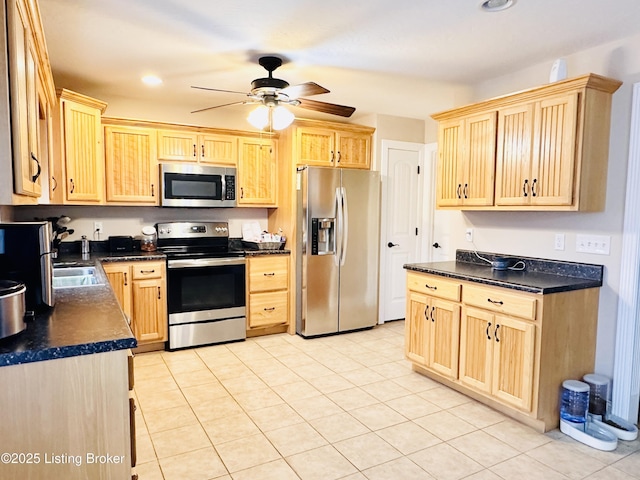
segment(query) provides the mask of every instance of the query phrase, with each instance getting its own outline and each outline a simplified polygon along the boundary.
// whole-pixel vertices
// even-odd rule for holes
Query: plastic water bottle
[[[587,383],[576,380],[565,380],[562,385],[562,390],[560,415],[563,420],[578,424],[585,424],[587,417],[587,412],[589,404],[589,396],[590,388]]]

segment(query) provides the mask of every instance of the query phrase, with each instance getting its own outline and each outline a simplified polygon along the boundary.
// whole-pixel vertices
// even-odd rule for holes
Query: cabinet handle
[[[425,305],[424,313],[424,317],[427,322],[429,320],[427,312],[428,311],[428,307]]]
[[[432,322],[434,323],[435,321],[434,315],[435,309],[436,308],[432,306],[431,308],[430,317]]]
[[[57,188],[57,184],[58,186],[57,180],[52,176],[51,178],[54,185],[52,188],[52,191],[55,191]]]
[[[156,298],[161,299],[161,288],[159,285],[157,288],[158,293],[158,297]]]
[[[469,184],[465,183],[463,191],[463,195],[466,200],[468,197],[468,185]]]
[[[498,336],[498,330],[500,326],[499,324],[496,324],[496,329],[495,327],[494,335],[496,342],[499,342],[500,340]]]
[[[275,273],[263,273],[264,276],[270,277],[275,275]]]
[[[537,194],[535,190],[537,181],[537,179],[533,179],[532,185],[531,188],[532,195],[533,197],[537,196]]]
[[[462,185],[460,184],[458,184],[456,191],[456,195],[459,200],[461,198],[461,194],[460,192]]]
[[[240,198],[244,198],[243,195],[243,187],[241,187],[241,194]]]
[[[125,271],[124,276],[124,286],[127,286],[128,284],[127,274]]]
[[[155,272],[154,268],[153,270],[140,270],[140,273],[143,274],[148,274],[155,273]]]
[[[341,159],[341,153],[339,150],[337,153],[337,163],[340,163]]]
[[[75,189],[75,185],[73,179],[70,179],[70,184],[71,188],[70,193],[73,194]]]
[[[488,339],[491,340],[490,334],[489,333],[489,329],[491,326],[492,325],[489,321],[486,329],[486,334]]]
[[[155,197],[155,195],[154,184],[151,184],[151,196],[154,197]]]
[[[204,159],[205,155],[205,147],[203,143],[201,147],[201,151],[202,155],[201,155]]]
[[[331,156],[330,158],[330,162],[334,163],[333,162],[335,158],[335,156],[334,151],[330,151]]]
[[[527,193],[528,187],[528,179],[526,179],[524,180],[523,189],[523,196],[526,197],[528,196],[528,191]]]
[[[36,182],[41,173],[41,167],[40,163],[34,154],[31,151],[31,159],[36,162],[37,166],[37,170],[36,174],[32,176],[32,182]]]
[[[277,308],[273,307],[266,308],[268,307],[266,307],[262,310],[267,311],[273,311]]]
[[[491,303],[496,305],[500,305],[500,306],[504,304],[504,302],[499,300],[497,301],[493,300],[490,298],[486,299]]]
[[[197,157],[197,145],[195,144],[193,144],[193,156],[196,157]]]
[[[437,286],[431,286],[427,284],[425,284],[425,287],[431,290],[437,290]]]

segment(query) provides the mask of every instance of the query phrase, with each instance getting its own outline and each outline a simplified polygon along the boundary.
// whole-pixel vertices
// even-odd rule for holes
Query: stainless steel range
[[[157,224],[158,240],[158,249],[167,255],[167,280],[169,323],[169,346],[171,350],[246,339],[245,270],[244,252],[229,251],[228,244],[229,235],[227,222],[173,222]]]

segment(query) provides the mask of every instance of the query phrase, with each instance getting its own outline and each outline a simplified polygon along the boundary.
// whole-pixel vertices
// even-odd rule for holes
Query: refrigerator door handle
[[[341,245],[342,243],[340,262],[340,266],[344,266],[346,259],[348,243],[348,210],[346,189],[344,187],[340,187],[341,193],[342,203],[341,201],[342,215],[343,223],[341,231]]]
[[[336,224],[336,231],[334,232],[335,238],[336,249],[336,253],[334,257],[334,262],[336,266],[340,265],[341,255],[342,257],[343,239],[343,224],[344,220],[343,217],[341,192],[341,188],[337,187],[335,192]]]

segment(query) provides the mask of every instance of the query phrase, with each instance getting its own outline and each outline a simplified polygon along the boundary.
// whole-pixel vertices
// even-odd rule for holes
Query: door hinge
[[[418,227],[416,227],[415,230],[415,235],[418,236]]]

